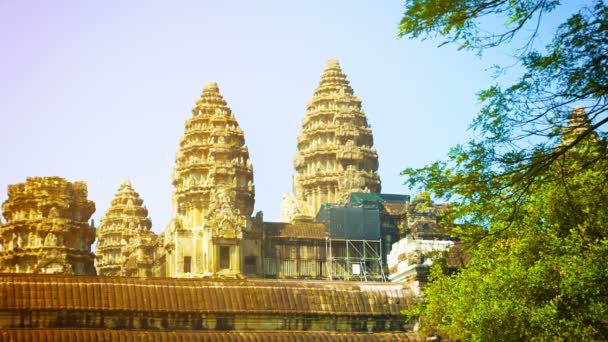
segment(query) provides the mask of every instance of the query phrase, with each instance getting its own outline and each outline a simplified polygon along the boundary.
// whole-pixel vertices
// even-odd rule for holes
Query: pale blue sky
[[[184,2],[124,1],[33,1],[0,0],[0,152],[0,201],[5,201],[7,184],[24,182],[27,176],[59,176],[88,182],[89,198],[96,202],[95,222],[99,222],[123,179],[130,179],[149,209],[154,231],[161,232],[170,220],[172,186],[170,182],[179,138],[205,83],[216,81],[245,134],[253,166],[256,191],[255,211],[263,210],[266,220],[278,220],[282,193],[291,191],[296,140],[305,110],[328,58],[338,58],[371,123],[379,158],[383,193],[410,193],[398,173],[407,166],[419,167],[445,156],[449,148],[466,140],[468,125],[478,109],[475,93],[494,82],[488,69],[492,64],[507,61],[507,56],[495,51],[481,58],[450,46],[438,48],[437,41],[396,40],[398,23],[403,12],[403,1],[200,1]]]

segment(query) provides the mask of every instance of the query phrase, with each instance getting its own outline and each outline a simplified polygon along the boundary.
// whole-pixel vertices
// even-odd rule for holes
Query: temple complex
[[[95,228],[91,226],[87,222],[95,210],[95,204],[87,198],[87,188],[84,182],[69,182],[59,177],[30,177],[23,183],[8,186],[8,199],[2,204],[2,213],[6,220],[5,224],[0,225],[0,272],[32,273],[95,274],[94,256],[91,252],[91,246],[95,239]]]
[[[232,341],[323,340],[422,340],[402,313],[418,290],[401,283],[421,274],[427,254],[452,247],[440,230],[440,218],[446,206],[433,203],[427,193],[410,200],[410,196],[380,193],[378,158],[365,114],[337,60],[329,60],[305,113],[294,160],[293,195],[284,195],[280,222],[265,222],[261,211],[252,216],[254,204],[253,170],[242,130],[215,83],[206,84],[181,137],[172,178],[172,218],[160,236],[150,231],[152,225],[142,199],[127,180],[121,184],[99,227],[95,263],[99,277],[88,276],[9,274],[34,273],[95,274],[90,247],[95,237],[95,228],[86,224],[96,207],[88,199],[84,182],[70,183],[59,177],[28,178],[26,183],[9,186],[9,197],[2,207],[7,224],[0,224],[0,272],[9,272],[0,276],[0,339],[44,340],[48,335],[56,339],[115,340],[228,340]]]
[[[292,223],[280,222],[263,222],[261,243],[263,247],[263,276],[273,278],[346,280],[353,281],[384,281],[397,270],[387,256],[401,238],[417,241],[445,241],[450,240],[440,228],[440,221],[443,214],[447,209],[446,205],[433,203],[427,193],[422,193],[413,200],[407,195],[360,192],[350,193],[347,203],[323,203],[313,221],[297,218]]]
[[[297,152],[294,159],[295,171],[293,178],[293,188],[294,196],[286,195],[283,204],[281,221],[290,222],[299,217],[314,218],[322,203],[345,203],[352,192],[380,192],[380,179],[378,173],[378,156],[373,144],[372,132],[361,106],[361,100],[353,95],[353,91],[337,60],[329,60],[313,97],[308,104],[297,143]]]
[[[148,215],[148,210],[143,206],[143,202],[138,193],[134,191],[129,181],[124,181],[121,185],[99,226],[98,240],[96,248],[96,268],[99,275],[110,276],[125,276],[129,275],[152,276],[152,271],[154,251],[154,245],[156,241],[156,235],[150,231],[152,225]]]
[[[234,277],[241,273],[240,243],[243,237],[243,231],[247,230],[254,203],[253,172],[243,133],[226,102],[220,93],[217,84],[211,82],[205,86],[201,97],[192,111],[192,117],[186,121],[184,134],[180,139],[172,181],[175,188],[172,199],[173,217],[164,234],[164,246],[166,253],[166,274],[171,277],[190,277],[216,275]]]

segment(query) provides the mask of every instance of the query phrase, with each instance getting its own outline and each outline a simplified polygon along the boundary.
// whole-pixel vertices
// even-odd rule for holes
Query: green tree
[[[453,228],[453,232],[469,244],[470,262],[456,275],[445,275],[440,266],[432,270],[431,281],[421,308],[422,321],[430,327],[435,328],[451,336],[468,340],[496,341],[515,340],[548,340],[558,337],[568,340],[605,340],[608,336],[608,276],[606,268],[608,260],[608,164],[605,159],[589,165],[589,161],[606,152],[605,144],[589,138],[594,143],[583,144],[563,155],[544,173],[539,181],[532,183],[527,194],[516,210],[498,201],[483,205],[457,201],[456,212],[451,213],[451,219],[458,219],[466,223]],[[434,183],[432,187],[442,187],[441,183]],[[474,190],[481,194],[486,189]],[[474,220],[477,215],[483,220]]]
[[[458,43],[460,48],[479,51],[496,46],[521,42],[513,48],[523,71],[518,80],[508,87],[493,86],[479,94],[482,108],[472,125],[476,137],[465,146],[458,146],[450,151],[447,161],[440,161],[420,169],[407,169],[403,172],[411,186],[423,186],[436,197],[451,202],[451,210],[444,220],[449,231],[464,241],[471,256],[470,262],[457,275],[445,275],[440,268],[433,269],[424,302],[418,309],[424,324],[454,337],[473,340],[528,340],[539,339],[608,340],[608,270],[605,266],[608,258],[608,151],[602,126],[608,122],[608,10],[603,1],[590,1],[559,26],[551,43],[543,49],[536,49],[534,43],[543,18],[559,5],[559,1],[543,0],[409,0],[400,27],[401,36],[419,38],[441,35],[447,43]],[[505,19],[504,30],[494,31],[487,27],[496,21],[490,17]]]
[[[487,157],[502,166],[510,166],[498,176],[510,177],[525,189],[528,182],[578,142],[599,129],[608,122],[608,10],[603,1],[590,1],[592,6],[584,6],[559,27],[551,43],[543,51],[533,50],[534,42],[543,17],[560,5],[558,0],[450,0],[408,0],[406,4],[406,11],[400,26],[400,37],[424,38],[438,34],[446,38],[444,43],[458,43],[461,48],[479,51],[511,42],[523,30],[522,37],[516,41],[522,44],[515,47],[517,61],[522,65],[524,72],[515,83],[507,87],[496,85],[480,92],[479,97],[484,106],[471,126],[478,134],[478,139],[473,141],[465,148],[459,147],[460,151],[476,154],[490,153]],[[566,126],[574,105],[582,106],[593,124],[585,127],[579,138],[559,147],[562,128]],[[486,26],[497,21],[491,18],[506,20],[505,29],[495,34]]]

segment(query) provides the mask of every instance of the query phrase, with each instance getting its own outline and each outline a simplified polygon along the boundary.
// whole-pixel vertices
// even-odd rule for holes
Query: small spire
[[[319,87],[315,91],[315,97],[322,93],[329,94],[344,95],[345,92],[349,95],[353,95],[353,91],[349,84],[346,74],[343,72],[337,59],[332,58],[327,61],[326,66],[321,76]]]
[[[218,86],[216,82],[209,82],[204,85],[204,92],[209,91],[213,91],[218,92],[219,90]]]
[[[120,190],[124,190],[131,189],[132,187],[131,182],[129,180],[125,180],[121,183],[119,191]]]
[[[334,58],[330,58],[327,63],[326,66],[326,70],[329,69],[341,69],[340,66],[339,62],[338,60]]]
[[[560,145],[567,145],[571,143],[581,134],[583,134],[586,130],[590,129],[591,123],[587,114],[584,108],[580,106],[576,106],[572,111],[569,116],[568,123],[563,132]],[[592,132],[591,136],[594,143],[597,139],[597,134],[594,132]]]
[[[570,124],[574,124],[577,123],[584,124],[589,122],[586,112],[582,106],[576,106],[572,111],[570,117]]]
[[[579,134],[583,131],[587,129],[590,125],[589,119],[583,107],[577,105],[572,111],[569,117],[569,121],[566,130],[570,133],[575,133]]]

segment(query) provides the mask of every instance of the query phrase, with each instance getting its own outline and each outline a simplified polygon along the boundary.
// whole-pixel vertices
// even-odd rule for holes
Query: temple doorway
[[[219,268],[220,270],[225,269],[230,269],[230,246],[220,246],[219,249]]]

